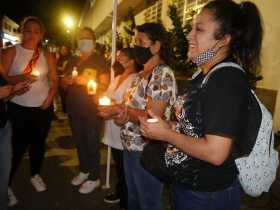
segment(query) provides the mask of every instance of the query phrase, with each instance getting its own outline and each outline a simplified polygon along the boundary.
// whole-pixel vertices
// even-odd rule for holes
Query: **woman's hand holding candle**
[[[148,118],[143,117],[139,117],[140,125],[140,129],[143,136],[147,137],[152,140],[159,140],[164,141],[164,137],[166,136],[166,132],[168,132],[172,129],[171,128],[170,124],[162,119],[158,116],[153,113],[154,112],[148,111],[148,114],[153,118],[146,119]]]
[[[118,104],[112,104],[112,102],[111,101],[110,105],[106,105],[104,104],[108,104],[109,101],[105,102],[107,101],[99,101],[103,103],[100,104],[99,102],[98,109],[98,115],[106,119],[113,118],[118,115],[124,110],[122,105]]]

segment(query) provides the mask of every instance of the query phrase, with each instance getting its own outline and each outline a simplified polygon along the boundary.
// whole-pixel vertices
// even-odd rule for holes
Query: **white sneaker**
[[[79,189],[79,192],[83,194],[87,194],[90,193],[100,186],[100,180],[98,179],[99,180],[91,181],[93,180],[88,180],[83,183]]]
[[[72,179],[71,184],[75,186],[77,186],[81,184],[88,179],[89,173],[85,173],[81,172],[79,174]]]
[[[35,175],[32,177],[31,177],[30,181],[33,186],[37,192],[41,192],[46,191],[47,188],[46,185],[40,175],[37,174]]]
[[[8,189],[8,206],[11,207],[17,204],[18,202],[18,201],[14,193],[10,187]]]

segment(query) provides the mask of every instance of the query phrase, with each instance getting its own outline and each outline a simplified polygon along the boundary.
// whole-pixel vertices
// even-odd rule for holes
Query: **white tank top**
[[[46,98],[47,98],[49,90],[48,73],[48,67],[43,51],[40,51],[40,55],[36,65],[34,69],[38,70],[40,74],[38,80],[31,84],[30,90],[23,94],[18,96],[14,96],[10,101],[17,104],[28,107],[40,107]],[[34,50],[31,50],[24,48],[19,44],[15,46],[16,50],[16,54],[11,66],[9,70],[9,76],[18,75],[23,73],[23,71],[33,56]]]

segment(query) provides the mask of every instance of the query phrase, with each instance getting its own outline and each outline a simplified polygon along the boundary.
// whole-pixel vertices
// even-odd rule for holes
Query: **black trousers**
[[[29,153],[30,165],[31,176],[36,174],[40,174],[41,167],[43,162],[45,151],[45,143],[50,127],[53,116],[53,108],[52,106],[44,110],[43,110],[38,107],[26,107],[10,102],[8,105],[8,112],[9,116],[12,126],[12,166],[10,176],[10,185],[15,174],[25,153],[28,149]]]
[[[127,189],[124,172],[123,161],[123,152],[124,151],[113,148],[111,148],[112,150],[112,155],[115,162],[115,165],[118,178],[118,181],[116,185],[116,194],[119,195],[120,199],[120,207],[126,209],[127,209]]]
[[[100,133],[102,122],[100,118],[96,116],[95,110],[88,110],[87,114],[68,113],[69,121],[72,133],[72,137],[77,147],[77,152],[79,160],[79,164],[80,172],[89,173],[89,179],[94,181],[100,178]]]

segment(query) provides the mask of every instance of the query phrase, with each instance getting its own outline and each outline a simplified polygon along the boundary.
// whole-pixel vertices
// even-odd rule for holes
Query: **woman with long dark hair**
[[[135,56],[136,62],[143,65],[143,71],[139,72],[138,76],[126,93],[124,97],[124,104],[117,107],[116,110],[117,115],[114,118],[115,122],[122,126],[120,135],[124,149],[123,154],[123,160],[126,180],[128,191],[128,210],[159,210],[162,208],[161,203],[161,196],[163,185],[161,182],[147,172],[140,164],[140,159],[143,149],[147,142],[141,134],[139,124],[139,116],[148,116],[147,110],[150,109],[159,115],[167,119],[170,119],[171,108],[175,100],[177,88],[174,73],[168,65],[169,49],[168,41],[164,27],[160,24],[156,23],[146,23],[137,27],[137,32],[135,37],[136,41],[136,46],[134,46]]]
[[[118,181],[116,185],[115,191],[110,193],[105,196],[104,201],[108,203],[113,203],[120,202],[120,209],[127,209],[127,189],[125,181],[124,171],[123,164],[123,148],[122,143],[120,137],[120,131],[121,127],[115,124],[113,120],[110,119],[105,121],[104,138],[104,143],[112,148],[112,153],[115,164],[117,175]],[[106,92],[106,96],[110,98],[117,104],[121,104],[123,101],[123,97],[125,93],[137,77],[138,71],[142,70],[142,65],[137,64],[135,60],[134,49],[132,48],[124,48],[119,50],[117,54],[116,63],[113,65],[114,71],[119,73],[111,83]],[[102,106],[99,106],[99,113],[102,117]],[[104,114],[106,118],[106,106]]]
[[[175,130],[156,114],[151,113],[152,116],[158,119],[158,123],[147,123],[145,119],[141,119],[142,134],[152,139],[169,143],[165,153],[165,165],[173,172],[172,179],[173,206],[175,210],[240,210],[240,195],[241,191],[238,176],[238,172],[234,161],[236,157],[234,153],[243,141],[242,137],[248,122],[248,114],[247,109],[250,102],[250,89],[248,81],[249,76],[256,73],[260,67],[260,55],[263,33],[259,11],[254,3],[248,2],[236,3],[230,0],[226,1],[217,0],[209,2],[205,5],[195,19],[192,29],[187,37],[189,46],[188,56],[202,71],[193,76],[191,88],[178,98],[175,104],[177,121]],[[217,66],[230,62],[240,65],[245,71],[245,73],[233,65]],[[218,67],[209,77],[206,84],[202,84],[204,79],[214,67]]]

